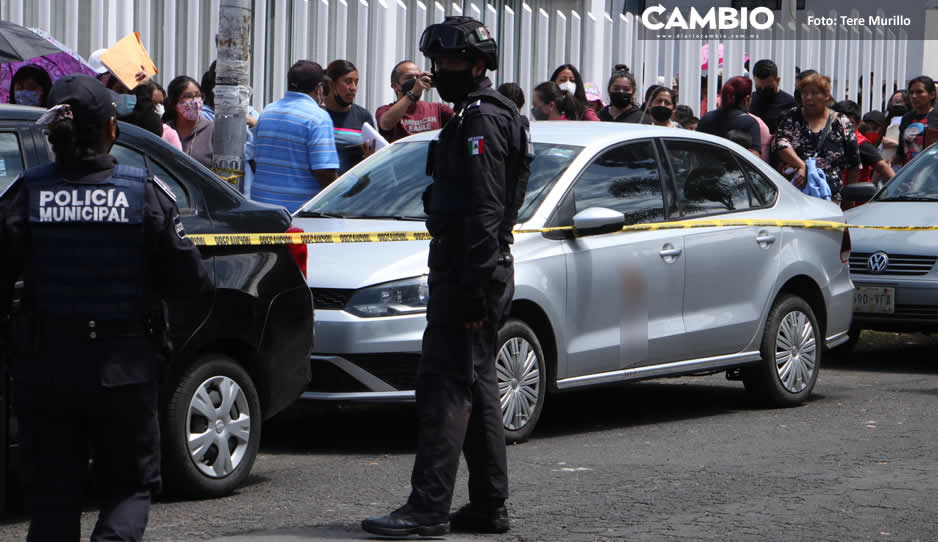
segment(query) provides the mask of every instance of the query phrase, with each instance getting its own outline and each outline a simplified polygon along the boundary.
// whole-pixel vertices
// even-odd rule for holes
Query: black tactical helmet
[[[426,28],[422,35],[420,42],[420,50],[426,57],[433,59],[442,56],[462,56],[473,59],[478,58],[484,58],[487,70],[494,71],[498,66],[498,51],[496,42],[487,29],[482,23],[468,16],[447,16],[443,23],[434,24]]]

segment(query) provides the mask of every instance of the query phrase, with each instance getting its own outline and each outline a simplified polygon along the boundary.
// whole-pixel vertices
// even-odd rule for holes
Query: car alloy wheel
[[[801,393],[809,384],[816,368],[817,352],[817,340],[814,327],[807,315],[800,311],[792,311],[785,315],[778,330],[776,338],[776,345],[775,364],[779,379],[787,391],[791,393]]]
[[[225,376],[214,376],[200,384],[189,403],[187,418],[188,447],[193,463],[205,475],[214,478],[226,477],[241,464],[250,441],[251,425],[252,419],[247,399],[243,390],[234,380]]]
[[[741,375],[747,391],[762,403],[777,407],[793,407],[805,402],[811,394],[818,379],[823,353],[819,346],[820,328],[813,307],[802,298],[793,294],[783,294],[775,302],[767,317],[760,350],[761,361],[757,364],[742,367]]]
[[[537,354],[531,344],[522,337],[513,337],[502,346],[496,358],[496,366],[504,425],[507,430],[519,431],[529,422],[538,402],[540,382],[540,372]]]
[[[247,479],[258,452],[262,428],[262,411],[257,391],[250,375],[234,358],[222,353],[207,353],[198,358],[193,364],[168,377],[162,393],[163,424],[161,432],[163,477],[165,489],[168,493],[202,498],[227,496]]]
[[[543,409],[547,390],[547,373],[545,359],[539,338],[530,326],[516,318],[509,318],[500,328],[497,342],[499,346],[495,361],[496,374],[506,443],[515,443],[524,441],[532,434]]]

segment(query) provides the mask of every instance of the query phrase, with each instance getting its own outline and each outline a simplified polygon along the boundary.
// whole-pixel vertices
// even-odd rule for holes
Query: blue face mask
[[[17,104],[31,106],[40,106],[41,98],[41,91],[23,90],[15,90],[14,93],[15,100]]]
[[[116,112],[119,118],[131,114],[136,106],[136,95],[122,95],[124,94],[118,96],[118,100],[116,104]]]

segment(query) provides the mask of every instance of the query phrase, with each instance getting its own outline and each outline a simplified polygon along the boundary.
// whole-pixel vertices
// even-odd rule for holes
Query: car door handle
[[[664,248],[659,251],[659,255],[664,258],[669,257],[675,257],[680,256],[682,252],[682,248]]]
[[[760,232],[760,234],[756,237],[756,241],[760,244],[769,245],[776,241],[776,236],[772,234],[765,232]]]

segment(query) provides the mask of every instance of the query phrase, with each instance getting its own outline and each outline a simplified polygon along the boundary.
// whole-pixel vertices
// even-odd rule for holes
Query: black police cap
[[[69,105],[76,123],[104,124],[112,117],[117,118],[115,94],[103,86],[101,82],[94,78],[81,74],[73,74],[60,78],[55,82],[50,90],[48,98],[50,107],[56,105],[65,104]]]

